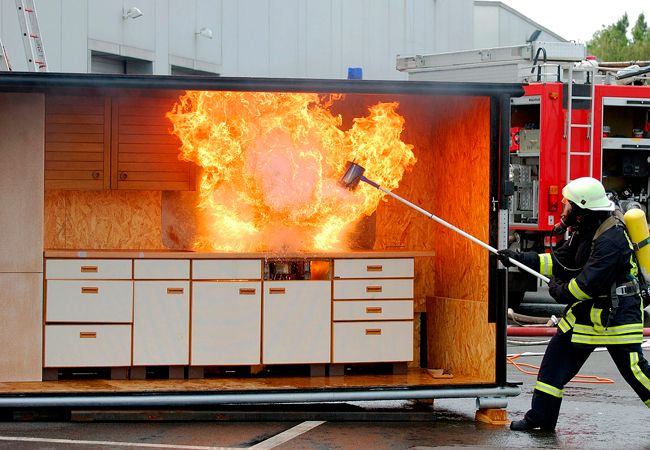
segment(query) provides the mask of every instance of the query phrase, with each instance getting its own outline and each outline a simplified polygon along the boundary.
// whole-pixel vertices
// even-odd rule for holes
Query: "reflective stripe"
[[[649,400],[647,400],[643,403],[647,406],[650,407],[650,398]]]
[[[641,334],[622,335],[618,336],[602,335],[598,336],[594,335],[589,335],[576,333],[575,330],[572,336],[571,342],[580,344],[597,345],[609,345],[632,344],[641,344],[643,341],[643,335]]]
[[[562,331],[566,333],[568,331],[575,325],[576,321],[576,320],[575,316],[571,310],[569,310],[565,316],[560,321],[558,325],[558,326]]]
[[[535,389],[548,394],[555,397],[560,398],[564,397],[563,396],[563,390],[557,388],[550,385],[537,380],[535,387]]]
[[[543,253],[538,255],[540,260],[540,272],[541,274],[549,277],[552,276],[552,271],[553,265],[552,256],[547,253]]]
[[[642,371],[638,364],[639,360],[638,353],[634,352],[630,352],[630,364],[632,372],[637,380],[650,392],[650,380],[646,374]]]
[[[634,252],[630,257],[630,264],[631,266],[629,274],[636,278],[638,275],[639,271],[634,256]],[[634,247],[628,235],[627,231],[624,231],[624,234],[628,243],[630,249],[634,250]]]
[[[590,315],[593,326],[596,331],[599,332],[605,331],[603,326],[602,323],[601,315],[603,310],[599,308],[593,307],[591,309]]]
[[[627,334],[634,333],[643,333],[643,324],[639,323],[629,324],[610,327],[600,330],[596,330],[592,327],[586,325],[578,324],[574,325],[574,330],[579,333],[597,336],[614,336]]]
[[[592,298],[592,297],[585,293],[578,285],[575,278],[572,278],[568,285],[568,288],[572,295],[577,299],[582,301],[583,300],[587,300]]]

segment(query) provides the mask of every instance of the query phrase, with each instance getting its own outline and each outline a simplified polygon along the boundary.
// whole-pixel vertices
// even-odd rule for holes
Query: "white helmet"
[[[614,203],[608,199],[604,188],[601,182],[594,178],[590,177],[582,177],[570,182],[563,188],[562,193],[565,199],[572,202],[582,209],[586,209],[594,211],[613,211],[615,207]]]

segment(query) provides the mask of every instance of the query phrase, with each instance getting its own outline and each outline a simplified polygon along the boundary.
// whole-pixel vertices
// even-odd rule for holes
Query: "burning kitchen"
[[[0,155],[4,186],[0,195],[13,214],[3,218],[4,242],[0,256],[3,307],[0,405],[12,405],[32,394],[49,395],[63,405],[84,391],[98,404],[117,394],[146,405],[163,392],[169,400],[180,393],[215,403],[267,400],[296,401],[331,399],[432,398],[439,396],[502,398],[519,393],[505,381],[505,313],[504,275],[488,252],[366,184],[350,190],[338,184],[349,160],[364,167],[367,177],[497,248],[501,215],[508,213],[501,175],[507,167],[509,98],[524,93],[519,85],[362,81],[245,79],[44,74],[3,74],[0,78],[0,121],[5,137]]]

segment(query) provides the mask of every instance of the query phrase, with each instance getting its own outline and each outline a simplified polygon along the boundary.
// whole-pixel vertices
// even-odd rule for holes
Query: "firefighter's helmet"
[[[581,177],[570,182],[564,187],[562,193],[565,199],[572,202],[580,208],[595,211],[613,211],[615,207],[614,203],[609,199],[601,182],[594,178],[590,177]]]

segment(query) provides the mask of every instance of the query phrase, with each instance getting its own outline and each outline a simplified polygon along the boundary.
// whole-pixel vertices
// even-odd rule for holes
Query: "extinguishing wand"
[[[347,162],[345,172],[339,183],[342,186],[351,190],[355,189],[361,180],[362,181],[379,190],[389,195],[399,201],[425,215],[442,225],[454,231],[491,252],[497,254],[498,250],[480,240],[464,231],[397,195],[373,181],[368,179],[363,175],[365,168],[353,162]],[[514,265],[547,283],[551,280],[550,279],[516,260],[508,258],[510,262]]]

